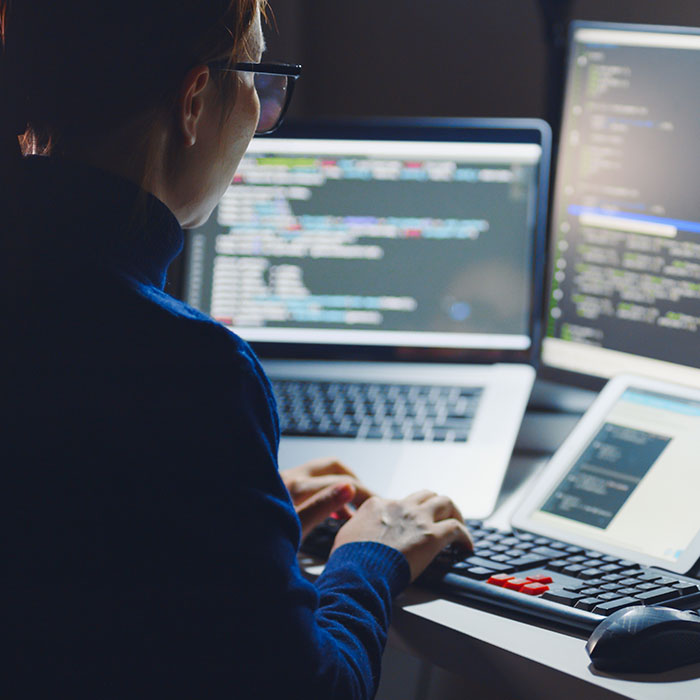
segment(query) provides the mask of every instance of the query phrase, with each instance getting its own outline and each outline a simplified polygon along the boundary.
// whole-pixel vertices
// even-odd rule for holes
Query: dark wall
[[[279,36],[271,29],[267,30],[269,59],[296,61],[304,64],[304,74],[298,86],[292,114],[305,117],[340,116],[552,116],[548,108],[548,87],[553,79],[548,72],[547,35],[541,12],[541,3],[562,10],[569,8],[571,18],[700,27],[700,0],[439,0],[270,0],[279,28]]]

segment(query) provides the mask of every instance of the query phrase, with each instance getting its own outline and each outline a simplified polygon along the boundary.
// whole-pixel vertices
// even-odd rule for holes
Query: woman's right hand
[[[444,547],[452,543],[463,546],[466,552],[473,550],[473,544],[460,512],[451,500],[445,496],[440,496],[430,491],[420,491],[400,500],[387,500],[375,496],[366,500],[336,535],[333,550],[349,542],[373,541],[395,548],[403,553],[409,564],[412,582],[417,578]]]

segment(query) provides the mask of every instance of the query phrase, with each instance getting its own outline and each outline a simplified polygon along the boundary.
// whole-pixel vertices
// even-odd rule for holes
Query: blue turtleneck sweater
[[[376,688],[393,596],[408,584],[409,570],[403,554],[377,543],[352,543],[336,550],[315,585],[304,579],[296,562],[300,524],[277,470],[278,421],[271,388],[251,348],[228,329],[163,292],[167,269],[182,247],[183,232],[166,205],[121,178],[65,160],[37,157],[25,159],[15,182],[15,195],[4,203],[0,239],[0,304],[3,351],[0,400],[2,432],[2,613],[9,698],[64,697],[103,700],[130,697],[275,698],[371,698]]]

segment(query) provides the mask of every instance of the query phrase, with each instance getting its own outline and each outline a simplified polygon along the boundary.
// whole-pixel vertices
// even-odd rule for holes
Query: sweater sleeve
[[[274,399],[266,378],[250,349],[234,336],[235,352],[207,367],[189,393],[199,394],[198,410],[179,417],[177,462],[196,462],[196,471],[169,493],[187,493],[186,501],[174,506],[180,517],[172,518],[171,565],[174,577],[156,623],[168,639],[169,654],[159,659],[181,686],[203,676],[222,693],[238,697],[332,698],[338,700],[372,697],[376,690],[390,616],[392,598],[410,582],[406,558],[399,551],[373,542],[351,543],[336,550],[315,585],[303,577],[296,559],[300,534],[300,524],[277,469],[278,428]]]

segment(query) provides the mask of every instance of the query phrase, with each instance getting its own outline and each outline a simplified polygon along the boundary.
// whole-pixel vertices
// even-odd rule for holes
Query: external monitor
[[[550,228],[549,297],[542,357],[545,376],[597,388],[607,379],[623,371],[693,386],[700,385],[700,164],[698,153],[700,142],[700,29],[593,23],[572,24],[569,66]]]

